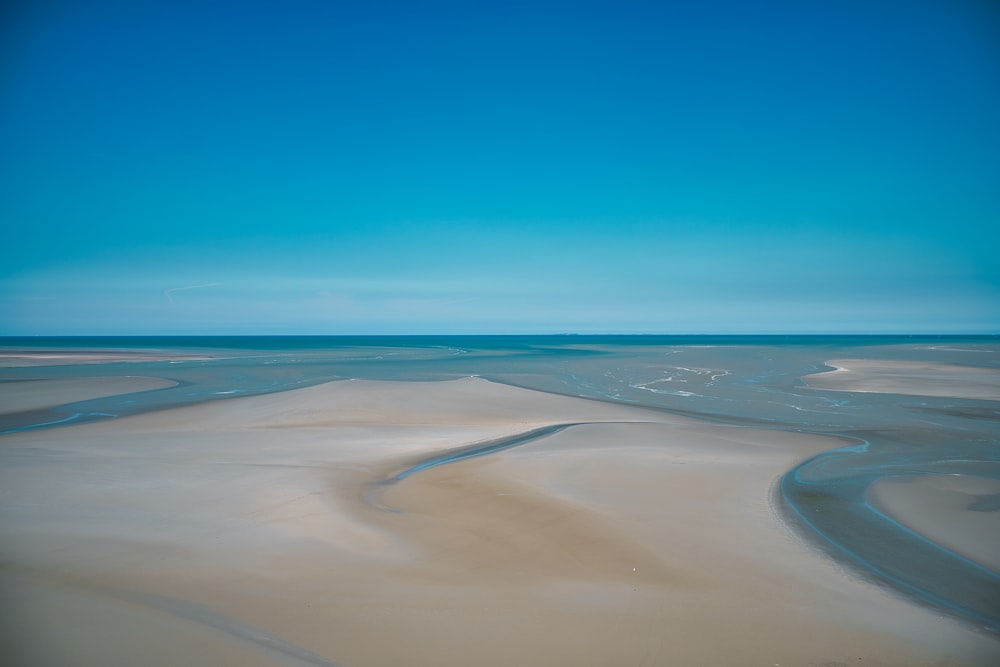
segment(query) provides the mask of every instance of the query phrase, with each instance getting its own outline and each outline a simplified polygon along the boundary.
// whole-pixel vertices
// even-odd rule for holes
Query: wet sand
[[[775,483],[794,463],[843,442],[828,437],[714,425],[653,411],[541,393],[471,378],[433,383],[343,381],[270,395],[226,400],[65,428],[0,436],[0,593],[6,665],[312,664],[325,665],[773,665],[874,664],[878,665],[995,664],[1000,642],[849,575],[782,525],[773,504]],[[570,426],[514,447],[397,477],[431,456],[556,425]]]
[[[175,353],[155,351],[131,351],[127,352],[70,350],[57,351],[27,350],[22,351],[5,349],[0,352],[0,368],[93,364],[124,362],[143,362],[173,360],[178,361],[205,360],[213,357],[201,355],[179,355]]]
[[[3,383],[1,391],[0,415],[39,410],[58,405],[95,398],[177,386],[177,382],[161,378],[134,376],[123,377],[102,377],[16,381]]]
[[[803,380],[811,388],[841,391],[873,392],[995,400],[1000,401],[1000,370],[936,363],[907,361],[850,359],[836,359],[823,362],[836,370],[803,376]]]
[[[876,508],[911,530],[984,567],[1000,574],[1000,480],[970,475],[948,475],[899,476],[877,481],[869,488],[869,500]]]

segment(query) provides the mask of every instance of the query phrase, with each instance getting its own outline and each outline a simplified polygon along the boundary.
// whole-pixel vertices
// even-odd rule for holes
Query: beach
[[[810,456],[845,445],[844,438],[714,423],[649,409],[548,393],[468,377],[436,382],[344,380],[270,394],[208,402],[69,427],[9,433],[0,439],[0,515],[4,643],[8,664],[147,665],[166,664],[467,665],[834,665],[991,665],[999,654],[996,637],[897,595],[839,566],[783,520],[775,489],[783,473]],[[81,379],[33,381],[78,396],[108,389]],[[22,394],[14,383],[0,383],[6,397]],[[140,379],[121,391],[153,388]]]

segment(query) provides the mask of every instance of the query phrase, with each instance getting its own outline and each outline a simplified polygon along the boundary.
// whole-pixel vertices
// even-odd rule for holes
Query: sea
[[[874,359],[943,363],[1000,370],[1000,336],[739,336],[584,335],[456,336],[315,336],[49,337],[0,338],[0,356],[35,351],[170,353],[185,358],[93,364],[0,368],[0,382],[117,375],[162,377],[177,381],[176,387],[82,401],[41,411],[0,415],[0,436],[40,428],[61,428],[174,407],[282,391],[351,378],[424,382],[473,376],[535,390],[632,405],[725,424],[838,436],[843,445],[810,458],[786,473],[774,487],[774,503],[785,519],[812,545],[858,576],[992,632],[1000,631],[1000,575],[930,541],[883,514],[867,502],[867,490],[874,481],[897,476],[968,474],[1000,480],[1000,401],[807,388],[803,376],[833,369],[823,362],[835,359]],[[970,511],[1000,512],[999,495],[978,496]]]

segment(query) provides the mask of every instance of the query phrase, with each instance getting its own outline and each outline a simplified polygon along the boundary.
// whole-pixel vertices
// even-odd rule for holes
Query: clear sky
[[[989,0],[646,2],[185,2],[17,0],[5,3],[0,40],[0,334],[306,333],[311,334],[608,332],[624,333],[1000,332],[1000,10]]]

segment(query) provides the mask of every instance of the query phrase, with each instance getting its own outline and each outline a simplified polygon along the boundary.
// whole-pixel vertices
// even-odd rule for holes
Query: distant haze
[[[0,335],[51,334],[681,333],[1000,332],[1000,9],[985,1],[451,3],[447,2],[22,2],[1,9],[0,124]]]

